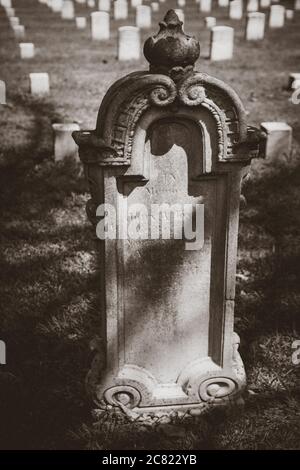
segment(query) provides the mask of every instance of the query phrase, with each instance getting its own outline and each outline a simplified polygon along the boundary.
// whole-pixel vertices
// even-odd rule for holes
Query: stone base
[[[210,357],[203,358],[188,365],[182,372],[175,383],[161,384],[147,371],[141,367],[134,365],[124,365],[115,377],[103,372],[99,378],[99,352],[95,359],[94,367],[88,375],[87,380],[88,387],[100,409],[104,411],[113,410],[119,410],[132,419],[166,416],[170,417],[197,416],[214,406],[223,406],[235,404],[240,401],[241,394],[246,384],[246,377],[242,361],[238,351],[239,337],[234,334],[232,363],[223,368],[214,363]]]

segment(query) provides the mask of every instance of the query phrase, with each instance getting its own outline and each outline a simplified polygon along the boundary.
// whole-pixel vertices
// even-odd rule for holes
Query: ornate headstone
[[[102,204],[115,209],[117,232],[99,241],[102,264],[100,286],[101,296],[102,340],[92,342],[96,355],[87,380],[89,389],[102,409],[109,405],[121,409],[130,416],[134,413],[145,415],[158,412],[188,412],[196,415],[209,405],[219,405],[238,398],[245,385],[245,373],[238,349],[239,340],[233,329],[238,221],[241,180],[246,173],[252,157],[258,156],[259,131],[247,127],[245,110],[237,94],[222,81],[193,69],[200,52],[198,40],[183,34],[181,22],[171,9],[160,24],[160,32],[147,40],[143,52],[150,65],[150,71],[134,72],[119,80],[109,89],[100,107],[96,130],[73,133],[89,181],[92,198],[87,205],[87,212],[97,231],[106,219]],[[152,209],[160,204],[189,205],[186,220],[180,219],[179,232],[174,229],[170,238],[161,236],[163,218],[153,216]],[[192,242],[174,235],[182,234],[185,221],[191,221],[199,213],[202,238]],[[158,223],[157,237],[151,238],[147,229],[138,238],[130,237],[125,226],[138,219],[139,225]],[[131,210],[137,204],[147,211],[143,221],[133,216]],[[163,215],[170,224],[173,216],[166,210]]]

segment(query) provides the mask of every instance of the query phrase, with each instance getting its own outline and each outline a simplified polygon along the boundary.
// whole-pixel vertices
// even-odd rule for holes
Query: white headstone
[[[272,5],[270,9],[269,26],[271,28],[280,28],[284,26],[285,18],[285,7],[281,5]]]
[[[17,26],[20,24],[20,19],[17,17],[11,17],[10,16],[9,21],[12,27]]]
[[[290,9],[287,9],[286,12],[286,19],[291,20],[294,18],[294,10]]]
[[[300,0],[295,0],[294,9],[296,10],[300,10]]]
[[[159,10],[159,2],[153,2],[152,1],[151,6],[153,12],[158,12]]]
[[[177,6],[181,8],[184,8],[186,4],[186,0],[177,0]]]
[[[232,27],[224,26],[216,26],[211,29],[210,59],[213,61],[227,60],[232,59],[233,55],[234,34],[234,30]]]
[[[116,0],[114,3],[114,19],[116,20],[127,19],[128,17],[128,5],[127,0]]]
[[[56,123],[52,125],[54,133],[54,161],[61,161],[66,158],[73,157],[78,158],[78,147],[73,138],[72,137],[72,132],[80,130],[80,126],[75,123]]]
[[[63,0],[52,0],[52,4],[51,4],[53,12],[61,12],[63,7]]]
[[[70,20],[75,18],[74,17],[75,13],[74,12],[74,5],[72,0],[64,0],[61,12],[61,15],[62,19]]]
[[[7,17],[14,17],[15,15],[15,9],[13,8],[6,8],[6,13]]]
[[[41,96],[49,94],[50,89],[49,82],[49,77],[48,73],[30,73],[29,75],[30,79],[31,95]]]
[[[95,8],[96,2],[95,4],[95,0],[88,0],[87,4],[89,8]]]
[[[6,8],[10,8],[12,7],[11,0],[1,0],[1,5]]]
[[[108,12],[100,11],[95,12],[91,13],[91,29],[92,39],[97,40],[108,40],[110,37],[110,16]]]
[[[140,41],[140,31],[138,27],[130,26],[123,26],[118,29],[118,61],[139,60],[140,58],[140,48],[141,50]]]
[[[248,13],[247,17],[246,30],[246,39],[249,40],[261,40],[264,38],[265,24],[265,14],[260,12],[250,12],[252,13]]]
[[[34,45],[33,43],[21,43],[19,44],[20,50],[20,55],[21,59],[28,59],[33,58],[35,54],[35,50]]]
[[[266,151],[266,159],[272,159],[276,160],[283,159],[288,159],[290,156],[292,144],[292,129],[287,123],[283,122],[265,122],[261,123],[262,130],[267,133]]]
[[[111,7],[110,0],[99,0],[98,5],[99,12],[100,11],[104,11],[109,12]]]
[[[269,8],[271,4],[271,0],[260,0],[260,6],[262,9]]]
[[[138,5],[136,8],[136,26],[142,29],[149,28],[151,27],[151,7],[147,5]]]
[[[0,80],[0,104],[5,105],[6,103],[6,85],[4,81]]]
[[[247,7],[247,11],[250,12],[254,12],[258,11],[259,7],[259,3],[258,0],[248,0]]]
[[[300,73],[291,73],[289,76],[289,89],[295,90],[299,88],[300,88]]]
[[[76,27],[79,29],[85,29],[87,25],[87,21],[86,17],[76,17],[75,22],[76,20]]]
[[[221,7],[228,7],[229,3],[229,0],[218,0],[218,6]]]
[[[199,2],[200,7],[200,11],[205,12],[210,12],[212,7],[212,0],[200,0],[200,4]]]
[[[17,39],[24,39],[25,35],[25,27],[22,25],[15,25],[17,26],[13,26],[13,28],[14,34]]]
[[[204,19],[206,28],[210,29],[215,26],[216,26],[216,18],[214,17],[209,16]]]
[[[229,7],[229,15],[230,19],[240,20],[243,16],[243,1],[241,0],[234,0],[230,2]]]
[[[142,0],[131,0],[131,4],[132,8],[136,8],[137,6],[142,5]]]

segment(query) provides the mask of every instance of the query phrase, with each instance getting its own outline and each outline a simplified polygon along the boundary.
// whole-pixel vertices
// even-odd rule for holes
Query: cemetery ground
[[[0,151],[1,259],[1,301],[0,333],[7,346],[7,365],[0,367],[0,447],[4,449],[92,449],[296,449],[300,442],[300,368],[292,363],[293,341],[300,340],[299,297],[300,243],[299,235],[300,209],[299,191],[300,177],[300,105],[293,104],[286,88],[289,72],[298,72],[300,65],[300,13],[282,29],[268,31],[264,40],[258,44],[244,41],[244,21],[229,21],[221,8],[213,12],[218,24],[234,25],[235,29],[235,51],[233,61],[211,63],[208,59],[209,31],[204,28],[202,16],[193,2],[185,8],[185,31],[200,38],[201,55],[196,68],[222,79],[237,91],[249,113],[249,124],[258,125],[263,121],[285,121],[293,127],[293,150],[291,159],[275,161],[250,176],[242,191],[247,201],[241,211],[235,331],[242,337],[240,351],[246,368],[248,385],[243,409],[218,410],[191,421],[181,421],[178,425],[158,424],[155,428],[129,423],[116,415],[98,417],[90,414],[92,405],[87,399],[83,383],[93,355],[89,350],[89,340],[95,336],[99,325],[97,261],[95,232],[86,219],[85,204],[89,196],[80,165],[72,160],[54,163],[51,123],[77,121],[83,129],[94,128],[99,104],[110,84],[131,71],[147,68],[146,60],[135,63],[118,63],[116,57],[117,26],[134,23],[132,9],[128,21],[112,22],[111,39],[104,43],[92,42],[89,29],[77,31],[74,21],[65,21],[34,0],[15,0],[17,13],[26,29],[26,40],[35,44],[36,58],[26,61],[20,61],[18,46],[2,8],[0,12],[0,79],[7,83],[8,105],[0,109],[1,146]],[[29,72],[49,72],[51,92],[46,99],[33,99],[29,92]],[[168,0],[153,17],[153,32],[168,9],[176,4]],[[88,15],[88,10],[76,4],[76,14]],[[145,30],[143,40],[151,33]]]

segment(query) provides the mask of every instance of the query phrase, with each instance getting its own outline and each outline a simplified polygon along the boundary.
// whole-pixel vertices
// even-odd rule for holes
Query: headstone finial
[[[150,71],[156,73],[162,73],[170,75],[172,71],[180,69],[185,72],[192,69],[200,53],[200,46],[198,41],[193,37],[186,35],[182,29],[183,22],[179,20],[178,16],[174,10],[169,10],[166,14],[163,21],[159,23],[160,29],[156,35],[147,39],[144,45],[144,54],[150,65]]]

